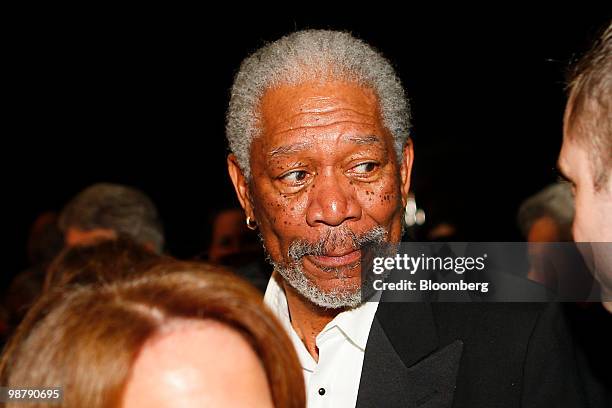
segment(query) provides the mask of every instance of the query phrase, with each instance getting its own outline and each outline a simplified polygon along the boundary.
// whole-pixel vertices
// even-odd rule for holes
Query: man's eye
[[[353,168],[353,172],[359,174],[367,174],[373,171],[377,168],[378,164],[374,162],[367,162],[358,165]]]
[[[291,183],[296,183],[296,184],[301,182],[307,177],[308,173],[306,171],[300,170],[296,170],[298,171],[294,171],[287,173],[280,177],[280,179],[286,182]]]

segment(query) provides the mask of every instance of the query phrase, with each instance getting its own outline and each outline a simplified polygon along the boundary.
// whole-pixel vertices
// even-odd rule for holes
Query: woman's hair
[[[153,252],[129,238],[123,236],[116,239],[106,239],[92,245],[68,247],[61,251],[49,266],[46,273],[43,289],[45,293],[51,290],[74,284],[106,283],[136,275],[148,268],[160,259],[160,255]]]
[[[133,364],[144,343],[175,319],[212,319],[225,324],[243,335],[260,359],[266,373],[273,402],[276,407],[302,407],[306,404],[302,373],[294,349],[284,330],[263,304],[261,297],[255,289],[231,274],[205,264],[165,261],[154,267],[139,277],[98,286],[93,285],[77,287],[70,291],[51,291],[34,305],[6,347],[0,361],[0,385],[25,387],[63,387],[64,391],[62,407],[114,407],[119,406]]]

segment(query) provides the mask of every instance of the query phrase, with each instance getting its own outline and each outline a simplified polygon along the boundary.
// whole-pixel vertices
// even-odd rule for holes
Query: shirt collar
[[[287,302],[284,290],[281,284],[281,277],[274,271],[269,281],[264,296],[264,302],[276,316],[285,329],[292,330]]]
[[[356,308],[345,311],[337,315],[333,320],[329,322],[317,337],[317,339],[337,327],[347,339],[362,351],[365,351],[366,346],[372,322],[376,313],[380,296],[373,300],[365,303]],[[275,272],[269,282],[264,297],[264,302],[272,311],[280,321],[284,328],[293,336],[298,337],[292,327],[285,293],[281,283],[282,278]]]

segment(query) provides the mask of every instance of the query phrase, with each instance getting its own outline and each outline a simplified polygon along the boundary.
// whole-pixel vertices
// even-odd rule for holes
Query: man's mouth
[[[331,268],[350,268],[356,266],[360,262],[361,258],[361,250],[352,250],[345,252],[336,254],[318,255],[311,255],[307,257],[317,266],[321,267],[322,269]]]

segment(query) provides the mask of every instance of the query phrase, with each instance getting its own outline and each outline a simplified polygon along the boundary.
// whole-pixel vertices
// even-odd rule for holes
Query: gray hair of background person
[[[534,222],[543,217],[547,216],[553,219],[559,227],[562,238],[569,241],[572,235],[571,229],[574,216],[574,201],[570,184],[566,182],[560,182],[548,186],[534,195],[525,200],[521,205],[518,214],[518,225],[524,237],[527,237]]]
[[[401,151],[407,139],[410,126],[410,113],[409,104],[400,81],[390,62],[371,46],[345,32],[321,30],[306,30],[293,33],[264,46],[243,61],[233,83],[230,101],[226,119],[226,133],[230,148],[236,157],[245,176],[250,179],[250,148],[253,138],[258,136],[259,107],[260,101],[266,90],[285,84],[294,85],[312,81],[326,82],[332,80],[338,80],[358,83],[373,90],[378,97],[383,123],[393,136],[398,160],[401,161]]]
[[[583,56],[570,73],[568,84],[569,97],[566,115],[566,124],[570,138],[582,143],[586,147],[592,162],[595,188],[599,189],[608,179],[612,170],[612,20],[603,33],[588,53]]]
[[[86,231],[96,229],[109,229],[126,236],[141,244],[151,244],[157,252],[161,252],[164,244],[164,236],[162,224],[155,206],[149,197],[141,191],[134,188],[122,185],[106,183],[98,183],[87,188],[75,196],[65,207],[60,215],[59,222],[60,229],[65,233],[70,227],[81,229]]]

